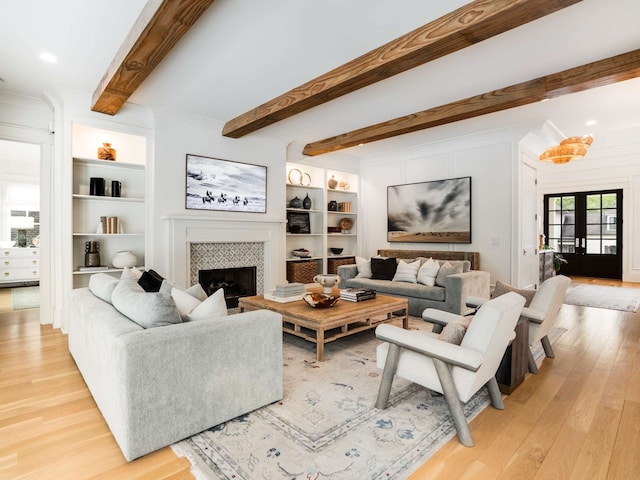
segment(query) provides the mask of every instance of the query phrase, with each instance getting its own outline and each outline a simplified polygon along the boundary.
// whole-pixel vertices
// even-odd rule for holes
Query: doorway
[[[0,308],[8,306],[12,309],[34,308],[39,305],[40,233],[40,179],[41,145],[19,141],[0,139],[0,253],[3,258],[0,268]]]
[[[588,277],[622,279],[622,212],[623,198],[622,189],[597,191],[550,194],[544,195],[544,231],[550,248],[562,255],[567,263],[561,266],[560,273]]]

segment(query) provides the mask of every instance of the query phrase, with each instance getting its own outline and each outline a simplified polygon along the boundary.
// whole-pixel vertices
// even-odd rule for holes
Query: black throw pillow
[[[392,280],[395,275],[397,267],[397,263],[396,258],[383,258],[371,257],[371,263],[372,279],[388,280]]]
[[[149,270],[143,272],[139,280],[138,279],[138,284],[147,292],[159,292],[164,278],[153,270]]]

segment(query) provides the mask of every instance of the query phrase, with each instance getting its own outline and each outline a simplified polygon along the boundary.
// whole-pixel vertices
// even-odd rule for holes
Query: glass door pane
[[[548,210],[547,214],[548,222],[548,234],[547,238],[549,247],[559,252],[566,253],[574,253],[575,249],[575,196],[554,196],[548,198]]]

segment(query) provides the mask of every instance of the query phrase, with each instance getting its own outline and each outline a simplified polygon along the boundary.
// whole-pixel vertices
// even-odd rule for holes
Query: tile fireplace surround
[[[285,279],[284,268],[279,260],[284,248],[284,225],[279,222],[246,222],[213,220],[205,217],[183,216],[172,216],[165,219],[169,222],[170,243],[170,255],[168,269],[170,279],[178,285],[189,286],[197,283],[197,271],[201,269],[257,266],[257,294],[271,290]]]
[[[198,274],[199,270],[245,267],[256,267],[256,294],[260,294],[264,293],[264,243],[260,242],[242,243],[235,243],[191,243],[190,248],[190,284],[192,285],[198,282]]]

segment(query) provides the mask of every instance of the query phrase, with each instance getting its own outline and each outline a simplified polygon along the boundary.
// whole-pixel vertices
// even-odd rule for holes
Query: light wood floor
[[[505,410],[486,409],[470,424],[476,447],[462,447],[455,437],[412,476],[410,480],[425,479],[636,479],[640,478],[640,350],[640,312],[635,314],[583,307],[563,306],[558,324],[568,330],[554,346],[556,359],[546,359],[538,375],[528,375],[525,381],[512,395],[505,397]],[[38,325],[39,310],[0,312],[0,479],[190,479],[189,462],[166,448],[126,464],[68,352],[66,336],[48,326]],[[640,288],[640,284],[605,282],[614,285]],[[585,282],[599,283],[590,279],[578,279]]]

